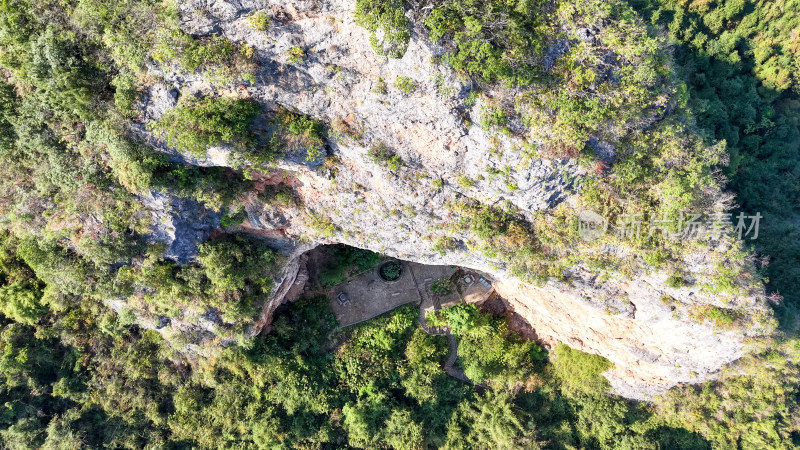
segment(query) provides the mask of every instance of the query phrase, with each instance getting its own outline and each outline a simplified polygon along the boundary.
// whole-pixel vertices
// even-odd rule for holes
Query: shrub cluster
[[[402,0],[356,0],[355,21],[359,25],[370,31],[370,43],[376,54],[393,58],[401,58],[405,53],[411,37],[410,22],[405,16]]]
[[[400,157],[389,149],[384,143],[379,143],[370,147],[367,153],[368,158],[375,164],[384,165],[392,172],[397,172],[402,164]]]
[[[165,112],[159,120],[151,125],[152,129],[164,137],[170,146],[198,157],[205,157],[207,149],[212,146],[229,145],[236,150],[242,150],[255,145],[255,138],[250,129],[251,124],[261,112],[261,107],[256,103],[248,100],[217,97],[196,98],[187,96],[181,98],[177,106]]]

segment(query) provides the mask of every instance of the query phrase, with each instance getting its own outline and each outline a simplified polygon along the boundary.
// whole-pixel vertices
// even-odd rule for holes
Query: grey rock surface
[[[167,245],[164,256],[180,263],[187,263],[195,259],[199,244],[207,240],[213,231],[219,227],[221,214],[208,209],[203,205],[194,200],[181,198],[169,193],[152,191],[148,194],[140,196],[143,205],[150,210],[153,218],[150,236],[151,241]]]
[[[248,219],[240,230],[264,238],[290,258],[283,277],[261,314],[257,331],[269,324],[271,315],[300,272],[298,255],[318,244],[339,242],[420,263],[469,267],[493,275],[498,290],[551,346],[559,342],[609,358],[616,367],[607,374],[617,394],[645,400],[679,383],[699,382],[711,378],[723,366],[743,356],[745,338],[767,332],[759,327],[729,333],[675,312],[661,301],[667,295],[680,305],[719,304],[721,300],[697,287],[667,288],[665,273],[639,274],[631,279],[616,278],[600,281],[585,276],[585,268],[573,267],[570,283],[550,282],[538,288],[517,281],[502,260],[468,247],[470,236],[452,226],[458,219],[449,205],[475,200],[488,205],[512,204],[531,223],[539,212],[571,203],[585,173],[574,161],[525,157],[519,149],[525,143],[513,133],[505,134],[470,124],[481,120],[484,99],[466,107],[464,100],[472,86],[444,66],[430,63],[442,51],[415,33],[403,58],[394,60],[375,55],[369,45],[368,32],[353,22],[354,0],[314,1],[187,0],[180,3],[184,31],[198,35],[216,33],[254,48],[260,65],[253,85],[240,85],[236,95],[254,99],[273,111],[281,105],[329,124],[346,123],[358,136],[329,132],[326,166],[290,155],[269,169],[258,167],[264,177],[256,185],[286,185],[301,203],[297,205],[266,204],[249,192],[244,201]],[[181,261],[191,260],[196,247],[219,223],[219,216],[197,205],[155,192],[144,202],[154,213],[153,239],[168,244],[167,255]],[[151,90],[143,107],[146,121],[157,119],[181,95],[210,94],[219,90],[201,75],[180,73],[174,68],[152,67],[153,77],[161,81]],[[179,154],[150,137],[173,160],[193,165],[231,166],[229,150],[213,147],[203,160]],[[403,166],[396,173],[366,157],[370,147],[382,143],[402,158]],[[246,16],[259,9],[267,10],[274,20],[266,32],[251,29]],[[738,305],[766,315],[762,292],[752,291],[737,299]],[[687,263],[687,270],[701,280],[713,263],[708,255],[700,254]],[[610,162],[616,157],[613,144],[591,141],[600,158]],[[308,55],[301,64],[290,64],[285,53],[293,46],[301,46]],[[328,218],[336,230],[327,237],[313,225],[316,216]],[[416,90],[404,93],[391,85],[400,76],[415,80]],[[453,238],[456,247],[440,255],[433,246],[439,237]],[[515,92],[507,90],[488,90],[488,97],[513,103]],[[552,60],[567,50],[569,42],[560,42],[548,52]],[[379,79],[385,80],[387,93],[374,92]],[[595,30],[582,30],[586,41],[592,41]]]

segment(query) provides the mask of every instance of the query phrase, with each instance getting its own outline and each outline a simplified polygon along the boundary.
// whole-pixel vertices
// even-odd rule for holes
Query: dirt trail
[[[448,337],[449,349],[448,357],[445,363],[444,368],[445,372],[449,375],[464,382],[474,384],[465,374],[462,370],[455,365],[458,355],[457,351],[458,345],[458,340],[448,329],[437,327],[432,327],[428,326],[425,320],[425,313],[421,306],[420,311],[420,325],[425,332],[432,335],[444,336]],[[441,309],[438,298],[433,296],[434,311],[437,311]]]

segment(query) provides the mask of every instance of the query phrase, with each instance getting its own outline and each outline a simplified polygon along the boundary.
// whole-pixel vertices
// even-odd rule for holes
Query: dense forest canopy
[[[253,50],[219,36],[197,37],[180,30],[178,8],[171,0],[4,0],[0,6],[0,436],[6,448],[555,448],[790,448],[800,446],[800,339],[796,336],[800,286],[800,180],[800,2],[793,0],[570,2],[475,0],[432,1],[357,0],[354,12],[358,24],[369,30],[376,53],[400,58],[415,32],[447,48],[441,62],[481,86],[501,85],[536,92],[519,103],[553,113],[521,118],[555,124],[543,156],[587,159],[586,143],[609,119],[632,128],[641,117],[662,113],[651,109],[653,98],[668,96],[678,113],[627,144],[631,155],[607,171],[610,182],[587,186],[583,200],[613,213],[644,207],[669,215],[694,202],[721,166],[743,212],[764,214],[764,229],[753,251],[770,259],[759,266],[768,288],[785,299],[776,308],[782,327],[775,341],[745,358],[716,381],[677,388],[650,403],[631,402],[608,394],[608,360],[560,346],[548,351],[510,330],[504,320],[463,304],[429,317],[431,323],[450,328],[459,339],[459,364],[476,385],[461,382],[443,371],[448,339],[423,332],[416,308],[405,307],[358,326],[338,330],[326,298],[304,298],[276,316],[270,333],[247,339],[246,331],[275,282],[282,258],[257,238],[230,234],[201,244],[196,261],[182,264],[163,257],[163,248],[146,242],[150,218],[140,200],[149,191],[168,191],[222,212],[222,223],[242,222],[244,212],[234,207],[236,195],[253,183],[246,168],[201,167],[170,161],[130,131],[149,64],[172,65],[188,72],[208,74],[211,83],[252,82]],[[186,153],[202,153],[208,145],[228,144],[240,159],[267,163],[301,145],[314,160],[323,144],[323,123],[287,110],[269,117],[273,132],[259,141],[249,127],[264,112],[256,102],[216,98],[184,99],[149,130]],[[520,276],[534,281],[561,275],[561,261],[539,250],[560,240],[529,237],[508,211],[462,204],[465,224],[491,251],[504,253]],[[613,27],[607,44],[625,64],[622,74],[607,73],[605,57],[582,47],[546,65],[549,14],[556,10],[576,19],[597,15]],[[209,357],[182,352],[140,321],[172,317],[187,310],[202,314],[211,307],[220,314],[219,336],[227,343]],[[377,147],[370,157],[396,170],[402,161]],[[337,264],[368,265],[374,256],[347,252]],[[484,126],[501,128],[509,122],[502,111],[489,111]],[[296,202],[288,192],[277,190],[263,193],[272,202]],[[269,27],[270,18],[262,14],[252,17],[253,27]],[[324,218],[312,217],[323,235],[333,233]],[[113,309],[104,300],[130,298],[127,307]],[[334,285],[342,276],[338,266],[323,275]],[[618,202],[621,192],[637,197],[629,203]],[[666,243],[644,242],[648,252]]]

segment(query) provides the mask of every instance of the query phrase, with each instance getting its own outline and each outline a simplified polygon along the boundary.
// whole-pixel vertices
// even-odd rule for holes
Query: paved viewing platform
[[[445,265],[441,266],[417,264],[412,262],[402,261],[403,270],[398,280],[386,281],[379,275],[379,266],[363,272],[327,290],[335,316],[342,327],[359,323],[371,319],[405,304],[419,304],[422,314],[450,306],[462,301],[473,303],[480,302],[486,299],[492,291],[491,284],[478,273],[454,266]],[[449,294],[439,294],[432,291],[430,286],[439,279],[451,279],[454,287]]]

